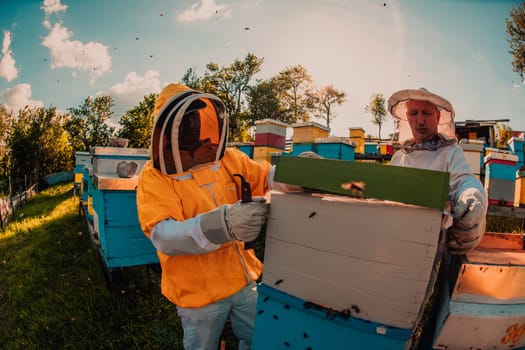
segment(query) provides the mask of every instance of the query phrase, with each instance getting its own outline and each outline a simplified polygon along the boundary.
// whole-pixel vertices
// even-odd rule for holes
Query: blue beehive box
[[[330,159],[334,159],[351,161],[355,160],[355,150],[354,152],[355,147],[351,145],[345,143],[339,142],[333,142],[328,143],[318,143],[315,145],[316,153],[320,155],[324,158]]]
[[[83,169],[83,180],[82,191],[82,201],[86,217],[91,223],[93,220],[93,200],[92,202],[93,195],[92,172],[91,166],[88,166]]]
[[[305,143],[294,143],[293,146],[291,154],[293,156],[298,156],[300,153],[309,151],[311,152],[315,152],[314,144],[309,142]]]
[[[114,188],[110,189],[105,188],[108,184],[108,180],[95,177],[93,200],[95,216],[95,221],[103,259],[107,267],[110,269],[155,263],[159,263],[156,251],[151,242],[142,232],[138,219],[136,204],[136,182],[129,187],[121,185],[118,189]]]
[[[365,154],[379,154],[378,148],[378,144],[374,142],[365,142],[365,148],[364,146]]]
[[[514,181],[516,176],[518,157],[512,154],[506,153],[490,152],[484,159],[486,170],[486,178]]]
[[[82,203],[87,215],[87,209],[90,193],[91,195],[92,191],[90,188],[91,184],[90,173],[91,167],[90,165],[85,167],[82,170],[82,176],[81,195],[81,199]]]
[[[254,151],[254,144],[251,142],[230,142],[232,143],[228,143],[228,147],[231,147],[236,148],[247,155],[249,158],[253,159]]]
[[[75,153],[75,178],[74,180],[75,184],[82,184],[83,170],[85,166],[89,166],[91,163],[91,156],[89,152],[82,152],[80,151]]]
[[[252,145],[242,145],[238,147],[240,151],[248,155],[248,157],[253,158],[253,152],[254,146]]]
[[[507,145],[508,143],[508,148],[512,153],[516,154],[520,153],[523,154],[525,150],[524,149],[525,143],[523,138],[512,137],[508,140]]]
[[[132,266],[159,263],[156,251],[149,239],[143,233],[139,225],[136,203],[136,188],[139,174],[148,158],[148,149],[139,149],[104,147],[97,147],[91,150],[93,157],[93,175],[92,179],[93,199],[93,215],[94,229],[98,235],[103,261],[109,269],[113,269]],[[133,176],[124,178],[119,177],[116,172],[117,163],[124,162],[137,162],[137,170]]]
[[[491,152],[484,158],[485,166],[485,173],[484,186],[487,190],[489,199],[489,204],[493,205],[508,206],[514,206],[515,190],[515,184],[516,172],[519,166],[517,165],[518,157],[512,154],[499,152]]]
[[[397,349],[403,349],[411,334],[410,330],[399,328],[362,320],[352,317],[351,314],[360,311],[357,307],[349,309],[347,313],[339,313],[319,306],[282,292],[264,284],[259,284],[258,289],[259,295],[258,299],[252,348],[256,350],[261,349]]]
[[[298,143],[293,145],[293,149],[291,153],[292,156],[297,156],[303,152],[311,151],[316,153],[324,158],[328,159],[332,159],[352,161],[355,160],[355,148],[354,146],[344,142],[330,141],[327,137],[326,141],[317,142],[313,143]]]

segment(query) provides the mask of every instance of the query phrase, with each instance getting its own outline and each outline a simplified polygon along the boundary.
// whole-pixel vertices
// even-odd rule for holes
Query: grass
[[[511,217],[504,217],[489,215],[487,217],[487,221],[486,232],[494,232],[517,233],[524,233],[524,219],[517,218]]]
[[[0,233],[0,344],[3,349],[182,349],[182,331],[175,307],[160,294],[159,276],[143,266],[126,269],[121,283],[108,288],[99,258],[89,235],[83,218],[78,216],[78,199],[73,197],[73,184],[63,184],[51,188],[38,194],[17,211],[16,218],[5,227],[5,231]]]
[[[78,198],[73,197],[73,183],[68,183],[49,188],[27,201],[24,207],[17,210],[15,217],[0,234],[0,348],[8,350],[18,349],[182,349],[182,331],[175,307],[161,295],[159,276],[143,266],[124,269],[121,283],[107,285],[98,253],[88,233],[84,218],[78,215]],[[493,217],[488,219],[487,232],[523,232],[523,220]],[[235,348],[236,343],[228,325],[222,335],[226,340],[226,348]],[[262,234],[256,247],[257,255],[262,258],[264,237]]]

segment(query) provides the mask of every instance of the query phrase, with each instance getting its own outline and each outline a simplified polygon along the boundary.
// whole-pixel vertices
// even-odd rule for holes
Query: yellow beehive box
[[[296,123],[292,125],[293,131],[292,141],[295,143],[313,143],[316,138],[324,138],[328,136],[330,129],[324,126],[314,122],[303,122],[301,123]]]
[[[358,127],[356,128],[349,128],[349,135],[351,139],[354,138],[364,138],[365,134],[365,130],[359,127]]]
[[[354,142],[356,145],[355,149],[355,153],[364,154],[365,152],[365,143],[364,139],[365,133],[364,129],[358,127],[356,128],[349,128],[349,132],[350,140]]]
[[[271,159],[272,155],[276,154],[281,154],[283,150],[278,148],[266,146],[255,146],[253,149],[253,160],[256,161],[266,161],[271,162]]]

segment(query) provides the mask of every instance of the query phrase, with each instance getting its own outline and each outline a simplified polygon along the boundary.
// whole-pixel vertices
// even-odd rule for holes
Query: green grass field
[[[144,266],[126,269],[121,283],[108,288],[104,276],[102,267],[84,221],[78,214],[78,198],[73,197],[73,184],[56,186],[44,191],[28,201],[25,206],[17,210],[16,217],[0,234],[0,347],[4,349],[181,349],[182,331],[175,307],[160,295],[159,277]]]

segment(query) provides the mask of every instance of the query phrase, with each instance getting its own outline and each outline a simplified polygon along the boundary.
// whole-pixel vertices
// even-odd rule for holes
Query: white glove
[[[452,226],[447,230],[449,241],[448,243],[450,248],[460,253],[466,252],[474,248],[481,240],[483,236],[486,222],[487,200],[486,194],[475,188],[469,188],[461,193],[456,204],[452,210],[453,222]]]
[[[255,240],[259,234],[267,216],[269,210],[269,206],[264,197],[254,197],[252,202],[243,203],[239,201],[231,205],[224,205],[207,213],[200,214],[200,226],[203,233],[209,241],[215,244],[220,244],[234,239],[249,242]]]

